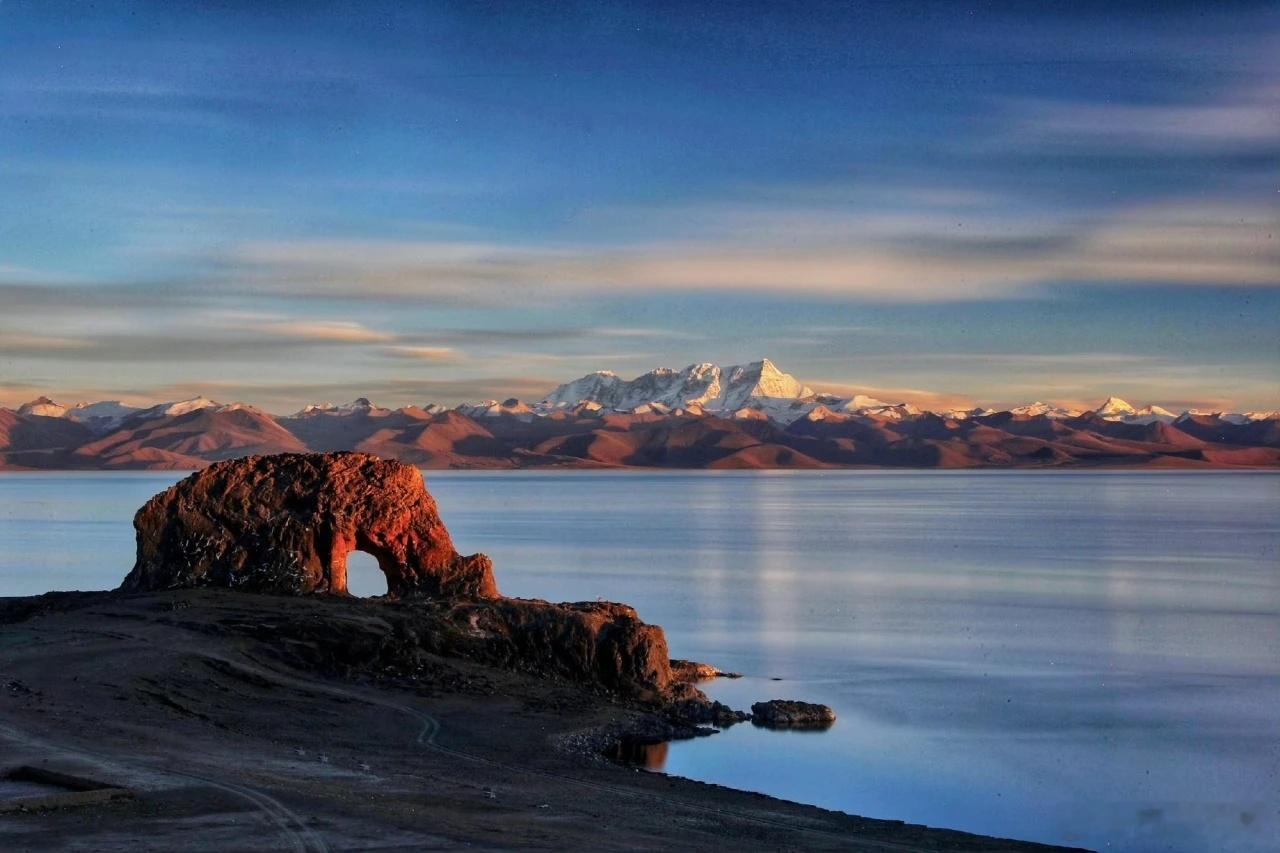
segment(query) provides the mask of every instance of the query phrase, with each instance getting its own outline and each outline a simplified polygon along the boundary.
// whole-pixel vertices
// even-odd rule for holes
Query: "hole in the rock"
[[[350,595],[361,597],[381,596],[386,595],[388,590],[386,577],[373,556],[361,551],[352,551],[347,558],[347,590]]]

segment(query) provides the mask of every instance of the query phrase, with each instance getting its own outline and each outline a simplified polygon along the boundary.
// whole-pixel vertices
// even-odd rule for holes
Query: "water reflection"
[[[427,478],[460,551],[489,553],[505,593],[562,600],[607,599],[633,603],[645,619],[665,626],[673,653],[748,675],[702,687],[736,709],[776,697],[833,706],[841,722],[821,735],[764,731],[745,726],[652,751],[644,766],[858,813],[1001,835],[1129,851],[1274,850],[1280,805],[1280,477],[1271,474],[806,472],[779,474],[430,472]],[[179,475],[7,475],[0,483],[0,590],[28,595],[53,587],[105,588],[116,585],[133,560],[132,510]]]
[[[655,772],[659,772],[665,769],[670,744],[666,742],[654,743],[645,743],[627,740],[623,740],[616,744],[607,754],[609,758],[623,764]]]
[[[771,697],[821,702],[836,709],[841,725],[821,735],[775,732],[740,725],[715,736],[670,744],[660,766],[670,772],[858,813],[1024,838],[1121,850],[1270,850],[1278,832],[1276,785],[1280,740],[1273,716],[1280,699],[1280,479],[1273,475],[1085,474],[841,474],[661,475],[642,481],[611,475],[556,483],[557,510],[590,534],[571,542],[550,542],[533,529],[515,532],[509,551],[484,540],[501,526],[445,506],[446,519],[495,556],[503,584],[522,594],[598,595],[633,602],[647,619],[664,625],[676,653],[749,674],[747,679],[706,683],[703,690],[737,708]]]

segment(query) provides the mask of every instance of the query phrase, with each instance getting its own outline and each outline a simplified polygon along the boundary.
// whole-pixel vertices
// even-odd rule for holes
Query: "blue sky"
[[[629,375],[660,366],[769,357],[811,385],[923,402],[1021,403],[1037,398],[1093,405],[1108,394],[1175,407],[1259,409],[1280,407],[1280,14],[1275,4],[1097,3],[527,4],[88,4],[0,3],[0,402],[14,404],[46,391],[58,399],[162,400],[202,393],[284,411],[310,401],[370,396],[384,405],[541,394],[558,382],[601,367]]]

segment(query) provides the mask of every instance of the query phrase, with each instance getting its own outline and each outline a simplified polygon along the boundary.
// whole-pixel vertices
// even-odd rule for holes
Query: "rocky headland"
[[[464,557],[458,553],[418,470],[406,464],[361,453],[250,456],[218,463],[192,475],[152,498],[136,515],[137,561],[120,588],[129,592],[211,587],[279,595],[347,594],[346,562],[356,549],[373,555],[387,580],[387,598],[401,604],[384,612],[385,633],[366,627],[355,637],[340,631],[315,637],[320,666],[339,661],[368,669],[412,671],[422,653],[442,655],[580,682],[626,698],[647,700],[677,718],[698,722],[728,718],[690,682],[721,674],[714,666],[681,660],[673,669],[662,628],[644,623],[629,605],[607,602],[554,603],[500,596],[491,561],[483,553]],[[308,626],[289,623],[273,627],[285,642]]]
[[[116,795],[93,806],[27,812],[18,804],[0,819],[0,849],[292,849],[625,849],[1034,850],[1036,845],[846,815],[617,766],[601,756],[620,746],[694,736],[753,717],[708,699],[692,682],[726,675],[710,665],[670,659],[665,634],[626,605],[603,602],[559,604],[501,596],[487,557],[458,555],[417,470],[358,453],[249,457],[209,467],[152,499],[137,513],[138,559],[119,591],[53,594],[0,602],[0,742],[11,765],[98,780]],[[345,593],[345,560],[352,549],[373,553],[389,580],[387,597],[361,600]],[[773,701],[756,706],[757,723],[835,719],[824,707]]]

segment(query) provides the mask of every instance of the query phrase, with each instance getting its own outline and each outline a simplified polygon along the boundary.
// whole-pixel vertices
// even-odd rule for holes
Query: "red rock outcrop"
[[[406,464],[357,453],[256,455],[214,464],[152,498],[136,515],[137,561],[121,586],[127,590],[154,590],[187,587],[228,587],[249,591],[297,594],[316,592],[346,593],[346,558],[353,549],[371,553],[386,576],[389,596],[400,598],[423,596],[493,599],[499,595],[489,559],[483,555],[459,556],[417,469]]]
[[[589,684],[610,693],[662,705],[684,724],[746,718],[710,700],[685,680],[693,673],[719,675],[714,668],[682,660],[674,672],[662,627],[644,623],[630,606],[606,602],[557,603],[500,597],[487,556],[459,556],[417,468],[362,453],[258,455],[217,463],[152,498],[136,515],[137,562],[121,586],[127,592],[207,587],[291,595],[346,592],[346,559],[353,549],[374,555],[387,578],[390,602],[380,603],[376,615],[363,609],[280,619],[248,629],[274,637],[309,664],[341,672],[414,673],[423,665],[423,655],[458,657],[501,668]]]

